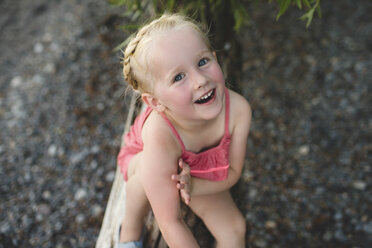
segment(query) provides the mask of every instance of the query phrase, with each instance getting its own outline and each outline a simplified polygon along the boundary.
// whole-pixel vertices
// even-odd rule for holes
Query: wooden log
[[[113,247],[118,241],[118,232],[120,224],[124,216],[125,210],[125,200],[126,196],[125,187],[125,182],[118,166],[117,165],[114,181],[110,193],[102,224],[98,238],[96,244],[96,248],[109,248]],[[135,94],[132,94],[131,99],[130,106],[125,125],[125,128],[123,136],[128,132],[134,118],[136,105],[136,98]],[[121,146],[125,145],[124,144],[124,139],[122,138]]]

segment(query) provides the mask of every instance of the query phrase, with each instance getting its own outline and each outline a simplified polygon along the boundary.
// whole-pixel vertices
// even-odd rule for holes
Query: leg
[[[141,183],[139,179],[140,169],[141,171],[139,160],[142,153],[139,153],[132,158],[128,170],[128,180],[126,184],[126,200],[125,215],[122,222],[121,227],[120,242],[124,242],[135,241],[139,240],[143,230],[144,219],[150,208],[150,206],[147,199]]]
[[[245,220],[233,200],[228,190],[217,194],[195,197],[190,201],[190,206],[194,213],[200,217],[203,221],[216,240],[217,242],[217,247],[245,248],[245,239],[246,225]]]

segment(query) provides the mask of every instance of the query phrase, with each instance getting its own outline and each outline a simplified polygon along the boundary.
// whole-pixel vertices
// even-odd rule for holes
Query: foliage
[[[206,13],[208,12],[214,15],[219,13],[223,14],[226,10],[226,1],[231,5],[229,10],[234,18],[234,30],[238,32],[249,19],[249,15],[246,6],[251,3],[258,3],[259,0],[232,0],[228,1],[220,0],[209,0],[205,1],[201,0],[162,0],[158,1],[154,0],[107,0],[112,4],[117,6],[126,5],[126,10],[125,15],[130,17],[135,22],[139,20],[149,8],[149,6],[153,6],[155,14],[163,13],[164,11],[173,12],[179,12],[196,17],[204,23],[206,23],[209,18]],[[307,28],[311,23],[315,11],[317,11],[319,17],[321,16],[320,7],[320,0],[268,0],[269,3],[277,2],[279,9],[276,19],[277,20],[287,11],[290,6],[297,6],[297,8],[306,12],[299,18],[306,21]],[[134,27],[128,27],[131,29]]]

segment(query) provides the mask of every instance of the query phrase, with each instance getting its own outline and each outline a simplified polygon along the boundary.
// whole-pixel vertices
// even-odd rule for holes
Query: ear
[[[165,110],[165,106],[161,104],[157,98],[152,95],[148,93],[142,93],[141,97],[144,102],[150,107],[154,110],[158,111],[159,112],[164,112]]]

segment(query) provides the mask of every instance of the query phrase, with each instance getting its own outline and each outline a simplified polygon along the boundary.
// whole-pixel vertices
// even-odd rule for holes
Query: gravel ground
[[[247,154],[247,167],[240,184],[243,191],[238,200],[248,222],[247,247],[372,247],[372,183],[371,179],[372,129],[371,109],[372,53],[372,3],[367,0],[358,1],[357,5],[347,0],[323,2],[323,19],[316,18],[308,30],[298,19],[300,13],[292,9],[276,23],[274,7],[265,4],[257,11],[251,10],[252,21],[242,34],[244,49],[243,93],[252,105],[254,119]],[[115,170],[115,158],[119,149],[128,100],[124,99],[124,84],[119,63],[121,54],[112,52],[113,47],[126,37],[114,27],[125,20],[119,16],[118,10],[99,0],[69,1],[48,0],[20,1],[2,0],[0,4],[1,51],[0,64],[0,247],[93,247],[99,230]]]

